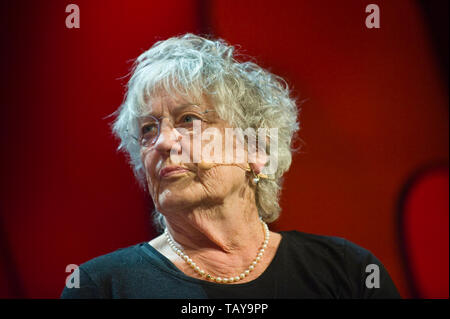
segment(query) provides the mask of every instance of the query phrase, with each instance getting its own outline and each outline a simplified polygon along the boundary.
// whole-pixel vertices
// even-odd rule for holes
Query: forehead
[[[176,112],[177,109],[191,105],[194,105],[200,109],[205,108],[206,104],[205,98],[193,98],[185,96],[176,95],[164,92],[162,92],[149,98],[148,102],[143,112],[143,115],[147,115],[150,114],[155,115],[159,115]]]

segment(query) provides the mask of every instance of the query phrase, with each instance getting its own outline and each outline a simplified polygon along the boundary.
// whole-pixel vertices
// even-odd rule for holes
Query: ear
[[[256,162],[254,163],[249,163],[250,167],[256,175],[260,174],[266,163],[267,163],[268,159],[267,155],[265,153],[263,154],[258,154],[256,157]]]

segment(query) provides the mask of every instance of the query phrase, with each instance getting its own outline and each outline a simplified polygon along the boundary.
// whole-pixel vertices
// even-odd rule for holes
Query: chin
[[[164,211],[171,211],[189,208],[194,205],[199,201],[194,199],[192,194],[188,188],[181,189],[177,187],[177,188],[168,187],[163,189],[160,193],[158,200],[160,208]]]

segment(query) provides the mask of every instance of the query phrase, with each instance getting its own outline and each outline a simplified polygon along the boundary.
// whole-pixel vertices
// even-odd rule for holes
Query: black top
[[[373,254],[349,241],[342,238],[309,234],[295,231],[288,232],[280,232],[282,239],[275,255],[268,267],[259,277],[250,282],[239,284],[222,284],[210,282],[187,276],[165,257],[146,242],[125,248],[93,259],[80,266],[80,288],[64,288],[61,298],[178,298],[184,299],[205,298],[386,298],[401,298],[388,273],[382,264]]]

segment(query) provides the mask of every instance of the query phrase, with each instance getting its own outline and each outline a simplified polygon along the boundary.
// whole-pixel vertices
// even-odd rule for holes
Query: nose
[[[154,145],[154,149],[163,154],[169,155],[172,149],[178,152],[180,147],[179,142],[182,137],[182,135],[171,125],[170,121],[165,121],[163,120],[160,125],[161,125],[160,129],[160,133]],[[170,122],[165,124],[164,122]]]

